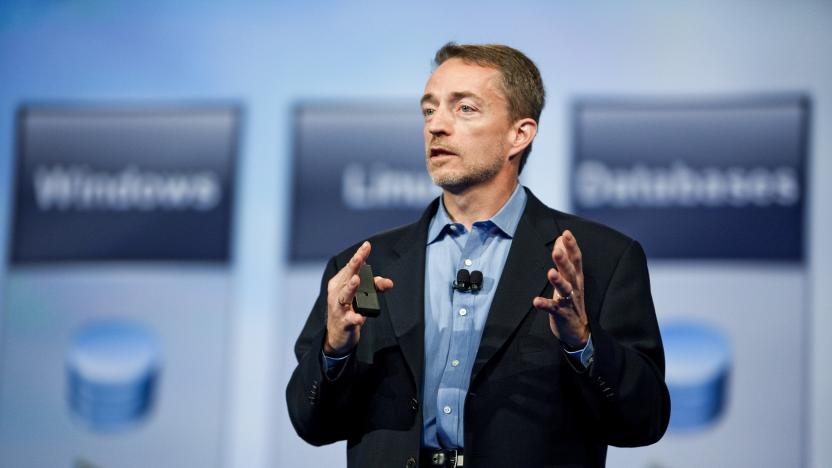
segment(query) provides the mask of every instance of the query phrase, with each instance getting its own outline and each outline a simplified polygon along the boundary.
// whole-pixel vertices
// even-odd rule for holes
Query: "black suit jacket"
[[[608,445],[625,446],[647,445],[660,439],[667,426],[671,402],[664,381],[664,356],[651,295],[645,255],[638,243],[607,227],[548,208],[528,191],[528,201],[514,237],[484,329],[464,407],[465,424],[464,445],[466,467],[603,467]],[[319,295],[295,348],[299,363],[286,389],[290,418],[298,434],[309,443],[319,445],[347,439],[349,467],[417,467],[422,426],[421,407],[424,366],[424,302],[425,250],[428,225],[439,204],[434,200],[418,222],[370,238],[373,249],[368,261],[375,274],[391,278],[396,286],[381,296],[381,316],[365,321],[358,345],[339,378],[330,382],[323,373],[321,350],[325,334],[327,282],[354,254],[357,244],[332,258],[326,266]],[[583,254],[586,305],[594,347],[594,362],[586,372],[573,367],[550,330],[547,312],[533,309],[532,298],[553,295],[545,273],[552,265],[551,252],[555,239],[567,228],[575,235]]]

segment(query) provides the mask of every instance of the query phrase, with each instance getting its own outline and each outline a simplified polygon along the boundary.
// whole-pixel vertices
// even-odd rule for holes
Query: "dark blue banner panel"
[[[806,144],[809,125],[809,100],[803,95],[776,95],[748,98],[712,99],[580,99],[573,108],[574,139],[572,195],[575,213],[614,227],[640,240],[651,258],[686,259],[752,259],[800,261],[804,254],[804,214],[806,203]]]
[[[378,232],[415,221],[426,207],[440,192],[426,173],[422,131],[423,121],[418,104],[415,100],[412,105],[388,105],[369,103],[310,103],[297,105],[294,114],[294,178],[290,249],[289,257],[291,262],[307,262],[324,260],[346,247]]]
[[[117,260],[180,260],[225,261],[229,258],[234,173],[239,123],[239,110],[234,107],[180,106],[160,108],[110,108],[75,106],[28,106],[18,112],[16,189],[10,253],[12,263]]]

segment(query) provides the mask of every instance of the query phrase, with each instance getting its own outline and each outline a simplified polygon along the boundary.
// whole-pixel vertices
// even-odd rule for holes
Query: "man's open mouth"
[[[430,157],[449,156],[454,156],[457,154],[456,153],[448,149],[441,147],[432,147],[430,150]]]

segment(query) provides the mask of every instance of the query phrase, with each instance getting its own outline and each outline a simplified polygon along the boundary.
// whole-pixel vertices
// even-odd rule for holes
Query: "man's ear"
[[[537,122],[533,119],[529,118],[525,118],[517,121],[513,124],[509,134],[509,160],[521,155],[532,142],[536,135],[537,131]]]

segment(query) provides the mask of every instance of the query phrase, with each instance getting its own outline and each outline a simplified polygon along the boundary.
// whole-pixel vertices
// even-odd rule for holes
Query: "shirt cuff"
[[[322,356],[325,376],[330,381],[337,380],[343,372],[346,366],[345,364],[351,355],[351,353],[340,357],[335,357],[327,356],[322,350],[321,354]]]
[[[591,333],[586,344],[582,349],[574,351],[567,351],[565,348],[564,351],[572,362],[576,364],[580,364],[583,368],[588,368],[592,364],[594,356],[594,350]]]

